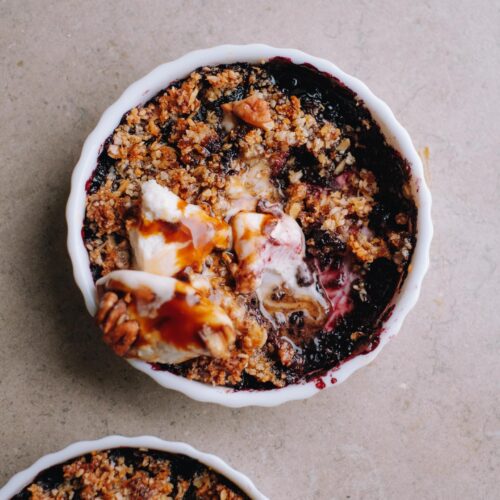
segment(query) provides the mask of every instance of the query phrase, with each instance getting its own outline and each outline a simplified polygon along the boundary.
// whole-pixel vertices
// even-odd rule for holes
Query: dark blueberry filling
[[[107,176],[109,172],[115,163],[115,160],[109,157],[107,153],[107,148],[112,138],[108,138],[103,145],[101,153],[99,155],[97,165],[91,176],[87,182],[86,187],[87,193],[93,194],[105,183]]]

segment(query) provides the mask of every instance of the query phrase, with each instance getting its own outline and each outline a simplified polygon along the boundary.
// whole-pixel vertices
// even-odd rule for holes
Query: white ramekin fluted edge
[[[398,333],[406,316],[418,299],[423,279],[429,264],[429,253],[433,230],[431,218],[431,196],[425,181],[422,162],[413,145],[408,133],[396,119],[388,106],[371,92],[366,85],[359,80],[345,73],[332,63],[294,49],[276,48],[261,44],[246,45],[224,45],[191,52],[171,62],[160,65],[146,76],[129,86],[115,103],[105,111],[96,127],[86,140],[71,179],[71,191],[66,210],[68,229],[68,249],[72,261],[75,280],[82,293],[89,313],[94,315],[97,307],[96,291],[90,270],[89,257],[81,235],[85,213],[86,183],[96,166],[98,156],[105,141],[119,123],[123,115],[132,108],[149,100],[173,81],[184,77],[200,66],[245,62],[255,63],[275,57],[284,57],[297,64],[307,63],[337,78],[362,100],[383,133],[387,141],[407,162],[411,170],[410,182],[413,196],[418,209],[416,243],[411,262],[411,270],[390,304],[394,309],[383,325],[378,346],[369,353],[354,357],[317,379],[266,391],[235,390],[204,384],[164,371],[156,371],[147,363],[137,360],[129,360],[130,364],[151,377],[162,386],[181,392],[198,401],[216,403],[231,407],[255,406],[274,406],[288,401],[308,398],[322,389],[342,382],[358,369],[370,363],[383,348],[387,341]]]

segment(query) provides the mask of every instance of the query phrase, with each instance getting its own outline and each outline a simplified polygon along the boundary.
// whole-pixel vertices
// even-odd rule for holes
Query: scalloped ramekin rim
[[[96,310],[96,293],[89,266],[89,258],[81,236],[85,207],[85,184],[95,168],[98,155],[104,142],[118,124],[125,113],[133,107],[148,100],[173,81],[185,76],[198,67],[208,65],[241,62],[256,62],[276,57],[284,57],[297,64],[307,63],[339,80],[362,100],[390,143],[410,165],[412,193],[418,208],[417,223],[417,242],[412,256],[411,269],[390,305],[394,305],[392,312],[384,322],[377,347],[370,352],[351,358],[316,379],[266,391],[236,390],[205,384],[163,371],[156,371],[147,363],[137,360],[128,360],[134,367],[147,374],[162,386],[178,391],[198,401],[217,403],[229,407],[258,406],[274,406],[290,401],[308,398],[322,389],[343,382],[353,373],[373,360],[389,340],[398,333],[406,316],[418,300],[423,279],[429,266],[429,254],[433,231],[431,216],[431,196],[425,180],[422,162],[412,143],[409,134],[397,120],[388,105],[373,94],[363,82],[347,74],[330,62],[295,49],[276,48],[261,44],[245,45],[224,45],[193,51],[173,61],[160,65],[145,76],[128,87],[114,104],[104,112],[97,126],[85,141],[80,158],[72,174],[70,194],[66,210],[68,229],[68,250],[72,261],[75,280],[83,295],[88,310],[93,315]]]
[[[45,455],[39,459],[31,466],[13,476],[0,491],[0,500],[8,500],[33,481],[38,474],[52,466],[63,463],[68,460],[76,458],[90,452],[121,447],[144,448],[188,456],[208,466],[228,479],[254,500],[267,500],[266,496],[261,493],[247,476],[234,469],[221,459],[213,454],[201,452],[188,444],[181,442],[166,441],[153,436],[128,437],[117,435],[112,435],[96,440],[76,442],[59,451]]]

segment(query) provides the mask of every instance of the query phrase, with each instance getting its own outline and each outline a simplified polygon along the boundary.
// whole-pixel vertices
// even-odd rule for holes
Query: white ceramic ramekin
[[[96,310],[96,292],[89,267],[89,258],[83,243],[81,233],[85,210],[85,184],[96,166],[97,158],[104,142],[118,124],[125,113],[132,108],[147,101],[173,81],[187,76],[191,71],[201,66],[240,62],[254,63],[279,56],[287,58],[296,64],[307,63],[337,78],[362,99],[383,132],[389,144],[397,150],[411,167],[411,188],[418,208],[417,231],[417,243],[412,258],[410,271],[403,285],[391,302],[394,307],[392,314],[384,323],[378,346],[368,354],[357,356],[345,362],[338,368],[316,380],[267,391],[238,391],[207,385],[166,372],[156,371],[148,364],[137,360],[128,360],[133,366],[147,374],[163,386],[179,391],[196,400],[207,402],[213,402],[232,407],[255,405],[260,406],[274,406],[287,401],[307,398],[324,388],[342,382],[358,369],[368,364],[377,356],[389,339],[398,332],[405,317],[418,299],[423,278],[428,268],[430,245],[433,231],[431,217],[431,197],[425,181],[422,163],[407,132],[399,123],[388,106],[378,98],[359,80],[345,73],[332,63],[297,50],[276,48],[259,44],[242,46],[226,45],[191,52],[176,60],[159,66],[146,76],[128,87],[118,100],[104,112],[97,126],[85,142],[80,159],[72,175],[71,190],[66,212],[68,227],[68,249],[72,261],[75,280],[83,295],[88,310],[93,316]]]
[[[74,443],[60,451],[46,455],[38,460],[30,467],[12,477],[6,485],[0,489],[0,500],[8,500],[18,493],[25,487],[31,483],[39,473],[51,467],[94,451],[123,447],[138,448],[145,448],[188,456],[206,465],[231,481],[253,500],[267,500],[266,496],[259,492],[250,479],[227,464],[221,459],[214,455],[200,452],[186,443],[165,441],[152,436],[128,437],[114,435],[92,441],[83,441]]]

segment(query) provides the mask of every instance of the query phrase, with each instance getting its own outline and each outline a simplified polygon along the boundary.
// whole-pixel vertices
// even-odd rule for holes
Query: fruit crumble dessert
[[[241,389],[272,389],[309,379],[375,347],[393,295],[406,276],[415,242],[416,205],[411,195],[409,166],[386,140],[361,100],[338,80],[307,65],[296,65],[280,57],[257,64],[233,64],[199,68],[182,80],[174,82],[148,102],[129,111],[105,143],[88,183],[83,235],[100,304],[96,316],[105,340],[118,355],[150,362],[156,370],[163,370],[205,383]]]
[[[85,499],[103,498],[110,499],[177,499],[245,500],[250,498],[227,479],[201,463],[187,456],[145,449],[125,448],[118,448],[110,450],[97,451],[52,467],[40,473],[32,482],[12,499],[25,500],[74,499],[78,498]]]

